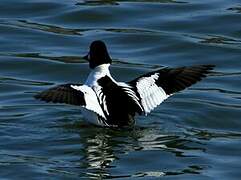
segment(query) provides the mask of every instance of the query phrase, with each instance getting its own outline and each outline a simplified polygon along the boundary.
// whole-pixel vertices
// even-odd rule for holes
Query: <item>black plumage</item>
[[[57,103],[64,103],[74,105],[78,105],[85,106],[86,104],[83,92],[76,90],[70,87],[74,84],[64,84],[46,90],[41,92],[34,96],[37,99],[39,99],[43,101]],[[82,84],[77,84],[80,85]],[[75,83],[74,85],[76,85]]]
[[[135,113],[142,113],[142,110],[140,106],[136,103],[132,97],[128,95],[128,94],[122,86],[120,86],[111,80],[110,77],[106,76],[101,78],[97,81],[102,88],[101,93],[104,93],[101,95],[100,104],[102,105],[102,109],[104,109],[104,104],[105,102],[107,107],[108,113],[106,111],[105,114],[107,118],[107,123],[110,125],[125,126],[129,126],[134,124],[134,119]]]

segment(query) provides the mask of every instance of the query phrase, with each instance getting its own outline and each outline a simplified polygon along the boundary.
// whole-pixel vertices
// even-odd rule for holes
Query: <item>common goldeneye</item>
[[[64,103],[79,106],[84,117],[87,121],[96,125],[103,126],[115,127],[132,126],[135,122],[134,118],[136,114],[142,115],[146,115],[157,106],[174,93],[184,89],[199,81],[203,78],[213,69],[214,65],[200,65],[187,67],[171,68],[164,68],[148,73],[128,82],[118,82],[110,75],[109,67],[112,62],[104,42],[99,40],[91,43],[89,53],[84,58],[89,62],[89,66],[92,70],[84,84],[76,84],[72,83],[60,85],[46,90],[34,96],[36,98],[47,102],[60,103]]]

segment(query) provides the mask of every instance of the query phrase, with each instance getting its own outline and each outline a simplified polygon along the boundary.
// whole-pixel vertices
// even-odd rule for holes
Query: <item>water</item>
[[[201,1],[189,0],[118,0],[93,1],[75,0],[52,1],[42,0],[1,0],[0,6],[0,179],[109,179],[113,178],[130,179],[240,179],[241,173],[241,84],[241,4],[239,0],[205,0]],[[80,57],[87,53],[90,42],[97,39],[103,39],[107,44],[114,62],[112,69],[114,77],[120,80],[131,80],[139,75],[163,66],[178,66],[200,64],[213,64],[217,66],[214,74],[198,84],[172,97],[156,109],[147,117],[138,117],[136,129],[119,131],[90,126],[85,123],[78,107],[42,103],[32,98],[34,94],[55,85],[70,82],[83,82],[89,73],[88,66]]]

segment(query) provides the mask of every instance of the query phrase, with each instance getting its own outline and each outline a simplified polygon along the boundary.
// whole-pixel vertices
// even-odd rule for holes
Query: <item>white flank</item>
[[[144,109],[146,115],[152,110],[166,99],[169,97],[161,87],[158,87],[155,83],[155,79],[156,81],[159,77],[159,73],[155,73],[155,74],[149,77],[144,77],[138,80],[137,85],[136,83],[138,93],[140,94],[141,100],[142,105]]]

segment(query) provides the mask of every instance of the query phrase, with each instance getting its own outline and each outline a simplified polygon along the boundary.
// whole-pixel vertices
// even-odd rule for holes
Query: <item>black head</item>
[[[102,64],[107,64],[112,62],[112,61],[108,53],[107,48],[104,42],[99,40],[96,41],[93,41],[90,46],[89,52],[86,56],[82,57],[88,61],[89,61],[89,66],[92,70],[93,69],[98,66]]]

